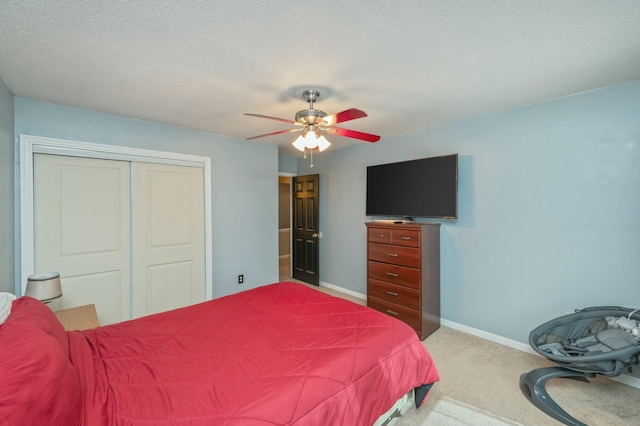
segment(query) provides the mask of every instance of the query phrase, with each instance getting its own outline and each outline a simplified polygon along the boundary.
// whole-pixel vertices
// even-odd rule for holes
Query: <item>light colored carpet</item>
[[[395,426],[424,426],[438,423],[425,423],[429,418],[429,414],[435,410],[441,400],[455,401],[465,407],[480,411],[510,421],[527,426],[556,426],[562,424],[538,409],[524,397],[519,388],[519,376],[536,368],[556,365],[543,357],[524,352],[446,327],[442,327],[423,342],[433,357],[442,379],[433,386],[423,406],[418,410],[413,406],[396,422]],[[580,421],[589,425],[640,426],[640,390],[599,376],[588,383],[567,379],[553,379],[547,382],[546,389],[549,394],[563,409]],[[366,301],[326,288],[312,286],[317,289],[336,296],[345,298],[364,305]]]
[[[479,426],[518,426],[519,424],[484,411],[477,408],[445,397],[438,400],[433,409],[420,424],[422,426],[456,426],[460,425]]]
[[[442,379],[432,387],[427,400],[418,411],[413,406],[397,425],[402,426],[422,426],[429,423],[421,423],[443,398],[454,400],[519,424],[530,426],[550,426],[562,424],[538,409],[523,396],[519,388],[519,379],[521,374],[536,368],[555,365],[545,358],[520,351],[442,326],[438,331],[422,342],[432,355]],[[598,377],[587,383],[566,379],[553,379],[547,382],[546,388],[551,397],[565,410],[581,422],[591,425],[610,425],[623,426],[640,425],[640,390],[602,377]]]

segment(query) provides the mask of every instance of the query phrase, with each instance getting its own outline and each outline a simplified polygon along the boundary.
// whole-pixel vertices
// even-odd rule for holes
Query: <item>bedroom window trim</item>
[[[19,170],[19,200],[17,204],[20,210],[16,217],[20,220],[15,228],[20,229],[20,235],[16,252],[19,273],[15,287],[16,293],[20,295],[24,294],[28,275],[34,274],[34,255],[35,251],[34,228],[34,154],[38,153],[137,162],[142,162],[173,165],[202,168],[204,181],[204,211],[205,245],[204,249],[205,263],[205,297],[208,301],[213,298],[212,252],[211,158],[202,156],[94,143],[69,140],[63,140],[54,138],[20,134]]]

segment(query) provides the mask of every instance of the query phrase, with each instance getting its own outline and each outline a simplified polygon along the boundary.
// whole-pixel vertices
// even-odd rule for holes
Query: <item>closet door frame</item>
[[[34,210],[34,154],[39,153],[92,158],[154,163],[203,168],[204,210],[205,297],[209,301],[213,296],[212,261],[211,176],[211,161],[210,157],[134,148],[77,141],[64,140],[53,138],[20,134],[19,176],[20,182],[19,201],[20,211],[15,217],[19,220],[15,227],[20,230],[20,244],[16,251],[16,258],[19,263],[19,273],[15,288],[16,294],[20,295],[24,294],[28,276],[34,274],[35,254]]]

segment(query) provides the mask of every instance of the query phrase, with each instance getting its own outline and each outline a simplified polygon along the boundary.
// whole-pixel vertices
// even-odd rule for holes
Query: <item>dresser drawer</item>
[[[395,265],[387,263],[383,263],[372,261],[368,261],[368,276],[370,278],[417,289],[420,289],[420,270],[418,269]]]
[[[376,261],[417,268],[420,266],[420,248],[405,247],[387,244],[369,243],[369,260],[374,260]]]
[[[406,246],[415,247],[420,247],[420,232],[416,230],[398,229],[393,229],[391,239],[391,244]]]
[[[420,291],[418,290],[396,285],[373,279],[369,279],[367,295],[379,299],[385,300],[390,302],[417,310],[420,309]]]
[[[387,243],[391,243],[391,238],[392,232],[390,229],[372,228],[368,228],[368,241],[370,242]]]
[[[420,311],[408,308],[373,297],[368,297],[368,306],[376,310],[398,319],[406,323],[410,326],[420,335],[421,333],[421,324]]]

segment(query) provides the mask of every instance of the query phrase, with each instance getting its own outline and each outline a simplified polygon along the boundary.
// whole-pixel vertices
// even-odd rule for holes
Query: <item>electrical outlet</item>
[[[242,284],[244,281],[244,276],[245,275],[241,274],[239,275],[238,276],[238,284]]]

